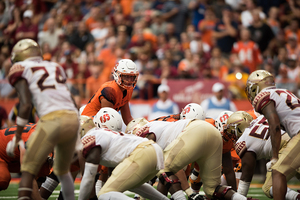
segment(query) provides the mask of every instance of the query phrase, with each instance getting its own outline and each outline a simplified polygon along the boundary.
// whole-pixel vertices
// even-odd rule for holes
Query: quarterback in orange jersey
[[[118,111],[121,110],[123,120],[126,125],[133,119],[130,112],[129,105],[129,100],[131,99],[133,90],[137,82],[138,77],[139,73],[137,69],[136,64],[132,61],[128,59],[121,59],[116,65],[113,72],[114,80],[104,83],[92,97],[84,109],[81,115],[91,116],[95,116],[100,109],[104,107],[110,107]]]
[[[276,88],[275,83],[275,79],[272,74],[264,70],[257,70],[250,74],[246,86],[246,93],[256,112],[263,114],[268,121],[272,147],[272,159],[267,165],[270,170],[272,169],[272,176],[273,194],[274,200],[284,199],[287,192],[287,182],[288,178],[296,169],[300,167],[300,119],[300,100],[296,95],[285,89]],[[282,153],[280,157],[278,156],[281,142],[281,126],[288,133],[291,139]]]
[[[22,159],[25,150],[24,147],[17,148],[14,153],[15,157],[11,157],[6,154],[6,147],[10,140],[14,137],[14,133],[16,130],[17,126],[16,125],[10,128],[0,130],[0,172],[1,170],[0,177],[0,191],[2,190],[6,190],[10,182],[11,178],[10,172],[11,173],[20,173],[20,163]],[[36,124],[28,124],[24,127],[22,135],[22,140],[26,143],[29,137],[33,132],[35,130]],[[43,166],[38,175],[39,177],[42,176],[47,176],[50,172],[50,170],[51,166],[50,166],[47,161]]]

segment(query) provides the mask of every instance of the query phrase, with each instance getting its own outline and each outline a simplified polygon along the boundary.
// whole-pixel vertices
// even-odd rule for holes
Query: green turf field
[[[12,183],[7,190],[3,191],[0,192],[0,199],[13,200],[17,199],[17,194],[18,184],[14,183]],[[251,197],[256,198],[262,200],[269,200],[263,193],[262,189],[261,188],[257,188],[252,186],[248,194],[249,198],[251,195]],[[54,192],[50,198],[48,199],[53,200],[54,200],[58,197],[60,188],[59,186]],[[75,189],[76,200],[78,198],[79,190],[79,184],[75,184],[76,191]],[[128,196],[133,197],[133,195],[132,194],[128,194]],[[300,186],[299,187],[300,189]]]

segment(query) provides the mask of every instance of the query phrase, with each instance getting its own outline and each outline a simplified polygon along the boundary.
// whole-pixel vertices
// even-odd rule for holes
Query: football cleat
[[[253,117],[248,113],[244,111],[236,111],[238,112],[234,112],[228,119],[227,124],[224,131],[229,137],[235,140],[239,139],[239,138],[243,133],[246,128],[250,126],[250,124],[253,120]]]
[[[188,198],[188,200],[204,200],[207,198],[205,196],[195,193],[191,194]]]
[[[256,70],[249,75],[246,85],[245,91],[250,102],[252,103],[255,97],[259,92],[265,88],[273,86],[275,86],[275,80],[272,74],[269,72],[265,70]]]
[[[16,43],[12,50],[11,55],[11,61],[13,65],[14,63],[26,60],[27,58],[34,57],[38,57],[36,56],[42,57],[41,49],[40,48],[38,44],[34,40],[30,39],[23,39]]]
[[[109,107],[103,107],[105,108],[101,108],[99,112],[95,115],[93,120],[96,127],[101,128],[106,128],[110,130],[119,132],[122,131],[122,118],[120,114],[114,109]]]
[[[139,74],[136,64],[133,61],[129,59],[123,59],[119,61],[114,68],[113,75],[114,79],[119,86],[126,89],[134,88],[136,85]]]
[[[180,114],[180,119],[196,119],[205,120],[206,115],[202,107],[198,104],[194,103],[189,103],[191,104],[186,105]]]

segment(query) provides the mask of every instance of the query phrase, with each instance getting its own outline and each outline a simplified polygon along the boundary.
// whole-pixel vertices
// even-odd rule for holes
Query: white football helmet
[[[144,118],[138,118],[136,119],[135,119],[129,122],[129,123],[126,128],[125,133],[128,134],[132,134],[136,135],[137,132],[139,128],[140,128],[149,122]]]
[[[129,59],[123,59],[119,61],[114,68],[113,75],[114,79],[118,85],[126,89],[134,88],[136,85],[139,74],[136,64],[131,60]]]
[[[12,64],[19,62],[31,57],[38,57],[36,56],[42,57],[42,55],[40,47],[38,44],[38,43],[31,39],[22,39],[14,45],[14,46],[11,53],[11,60]]]
[[[191,103],[186,105],[180,114],[180,119],[196,119],[205,120],[206,115],[203,109],[199,104],[195,103]]]
[[[216,128],[221,132],[219,133],[223,133],[224,129],[224,126],[226,126],[228,118],[234,113],[231,111],[224,111],[219,114],[219,115],[215,120],[215,124]]]
[[[101,108],[99,112],[95,115],[93,120],[96,127],[101,128],[106,128],[110,130],[119,132],[122,131],[122,118],[120,114],[114,109],[109,107],[103,107],[105,108]]]
[[[91,117],[83,115],[81,115],[80,118],[80,136],[82,137],[91,129],[95,127],[93,120]]]

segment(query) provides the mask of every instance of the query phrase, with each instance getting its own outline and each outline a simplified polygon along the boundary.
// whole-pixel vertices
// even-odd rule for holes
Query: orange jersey
[[[92,97],[89,101],[82,113],[82,115],[91,116],[95,116],[100,109],[102,108],[101,105],[101,101],[103,98],[112,103],[113,105],[113,109],[117,110],[118,111],[127,103],[128,103],[132,96],[133,88],[129,89],[128,89],[123,92],[119,86],[115,81],[110,81],[105,83],[104,83]]]
[[[165,116],[154,119],[149,122],[154,121],[166,121],[171,122],[178,121],[180,118],[180,114],[175,114],[173,115]]]
[[[252,72],[256,70],[258,65],[262,63],[262,56],[259,49],[258,45],[252,41],[244,42],[243,41],[239,41],[239,42],[234,43],[232,51],[234,52],[232,53],[237,53],[239,58],[243,64],[249,68],[250,70],[250,72]]]
[[[6,162],[7,163],[16,163],[20,162],[20,153],[19,149],[16,149],[14,153],[15,153],[15,157],[9,157],[6,153],[6,147],[9,141],[13,139],[15,131],[17,130],[17,126],[16,125],[10,128],[2,129],[0,131],[0,159]],[[36,124],[28,124],[24,127],[22,135],[22,139],[24,142],[28,142],[27,141],[32,132],[35,130]]]

